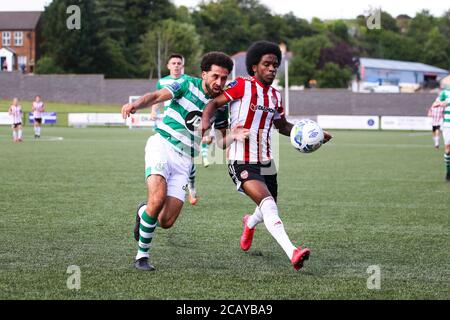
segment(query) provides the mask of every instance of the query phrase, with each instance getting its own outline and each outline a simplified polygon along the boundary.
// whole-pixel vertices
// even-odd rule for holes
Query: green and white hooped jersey
[[[448,103],[447,104],[444,110],[443,128],[447,128],[450,129],[450,89],[444,89],[439,95],[439,100],[442,102],[446,101]]]
[[[159,90],[171,84],[176,81],[180,83],[181,83],[186,79],[187,75],[183,74],[178,78],[173,78],[173,77],[169,75],[158,80],[156,87],[157,90]],[[170,105],[171,101],[170,100],[164,102],[164,110],[166,110],[169,105]]]
[[[173,98],[165,111],[163,120],[158,126],[156,130],[163,138],[170,142],[175,149],[190,157],[194,157],[199,155],[201,138],[199,132],[194,131],[201,123],[202,112],[206,105],[211,99],[203,90],[201,79],[188,76],[185,76],[184,81],[180,82],[175,81],[171,84],[165,87],[173,94]],[[228,127],[228,108],[224,108],[215,114],[215,123],[217,129]],[[220,126],[216,125],[220,123]]]

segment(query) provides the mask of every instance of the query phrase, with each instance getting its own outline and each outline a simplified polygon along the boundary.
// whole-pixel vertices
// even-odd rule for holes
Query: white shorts
[[[148,139],[145,149],[145,174],[147,179],[151,175],[160,175],[165,178],[167,185],[167,195],[179,199],[184,202],[186,193],[187,186],[192,164],[192,159],[178,151],[167,141],[159,134],[155,134]]]
[[[450,145],[450,128],[441,128],[444,140],[445,145]]]

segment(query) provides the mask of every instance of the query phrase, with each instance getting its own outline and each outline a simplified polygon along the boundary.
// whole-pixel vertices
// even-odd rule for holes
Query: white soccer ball
[[[290,136],[291,144],[299,151],[303,153],[310,153],[315,151],[320,148],[323,143],[324,138],[324,134],[322,129],[315,121],[308,119],[302,119],[294,125],[291,131]]]

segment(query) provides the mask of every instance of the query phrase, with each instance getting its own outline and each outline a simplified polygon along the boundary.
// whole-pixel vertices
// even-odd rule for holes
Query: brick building
[[[42,12],[0,12],[0,71],[11,71],[22,70],[25,72],[33,72],[36,62],[39,57],[39,40],[41,21],[41,16]]]

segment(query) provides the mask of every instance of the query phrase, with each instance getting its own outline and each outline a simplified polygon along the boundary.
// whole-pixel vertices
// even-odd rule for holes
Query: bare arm
[[[228,101],[225,95],[223,94],[222,94],[209,102],[203,111],[201,128],[202,130],[202,136],[204,135],[205,131],[209,129],[211,126],[211,120],[215,113],[217,109],[221,107],[227,103]]]
[[[161,103],[165,101],[169,100],[173,98],[172,92],[164,87],[163,89],[153,92],[144,95],[137,100],[132,103],[128,103],[123,106],[121,112],[124,119],[125,119],[131,114],[135,113],[137,110],[148,107],[151,105]]]
[[[216,134],[216,142],[218,147],[222,149],[226,149],[232,142],[236,140],[239,141],[243,141],[248,138],[250,131],[251,130],[243,128],[243,126],[238,126],[233,129],[221,129],[219,130],[219,134]]]
[[[293,126],[293,124],[287,121],[286,117],[283,114],[280,119],[276,120],[274,120],[274,124],[277,129],[278,129],[280,134],[287,136],[289,136]]]
[[[286,136],[290,136],[290,133],[292,129],[293,125],[292,123],[288,122],[284,115],[280,118],[282,119],[274,120],[274,124],[277,129],[279,130],[280,134],[282,134]],[[324,134],[324,138],[323,143],[326,143],[334,137],[328,132],[324,130],[323,129]]]

